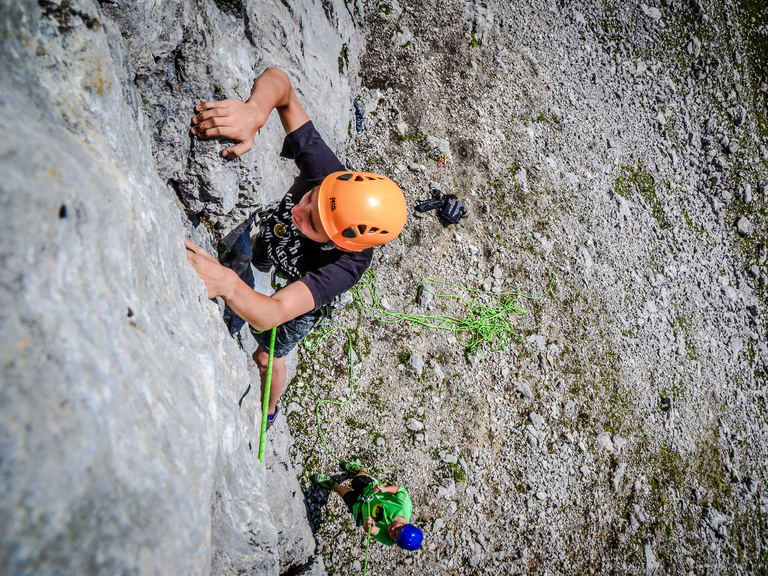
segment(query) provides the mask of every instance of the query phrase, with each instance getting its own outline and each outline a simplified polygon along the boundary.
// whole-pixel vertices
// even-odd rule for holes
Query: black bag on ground
[[[462,218],[466,217],[467,211],[466,207],[459,201],[456,195],[450,194],[443,194],[438,188],[432,191],[433,199],[422,203],[416,206],[416,210],[421,213],[436,209],[438,217],[443,226],[446,227],[451,224],[458,224]]]

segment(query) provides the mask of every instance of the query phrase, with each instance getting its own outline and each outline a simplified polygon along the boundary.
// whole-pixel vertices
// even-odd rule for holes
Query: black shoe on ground
[[[333,490],[335,482],[332,478],[323,474],[317,473],[319,474],[314,474],[311,478],[314,483],[320,487],[326,490]]]

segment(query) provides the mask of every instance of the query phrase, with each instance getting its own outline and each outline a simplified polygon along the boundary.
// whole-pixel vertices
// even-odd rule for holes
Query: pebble
[[[741,217],[736,223],[737,231],[743,236],[748,236],[752,234],[754,230],[753,225],[749,218],[745,217]]]
[[[649,576],[657,573],[657,569],[661,566],[657,560],[651,544],[649,541],[644,544],[644,548],[646,563],[646,575]]]
[[[612,441],[614,446],[617,451],[621,452],[627,444],[627,440],[620,436],[615,433],[612,437]]]
[[[627,466],[626,462],[622,462],[617,465],[614,470],[613,482],[614,490],[618,491],[622,480],[625,474]]]
[[[418,304],[423,308],[427,308],[431,304],[435,297],[434,293],[434,289],[427,283],[425,283],[419,287],[418,296]]]
[[[747,113],[744,107],[740,105],[733,107],[728,111],[736,126],[743,124],[747,117]]]
[[[543,417],[537,413],[532,412],[528,415],[535,428],[539,431],[543,431],[545,426]]]
[[[444,373],[441,367],[438,363],[434,361],[429,362],[433,369],[434,373],[434,378],[440,383],[445,378]]]
[[[583,477],[587,477],[590,473],[590,472],[589,468],[585,465],[582,465],[579,469],[580,472]]]
[[[615,447],[611,439],[611,435],[607,433],[603,433],[598,436],[596,440],[596,444],[611,453],[615,451]]]
[[[290,403],[286,409],[286,416],[290,415],[294,413],[299,413],[299,414],[303,412],[303,409],[298,403],[294,402],[290,402]]]
[[[407,167],[409,171],[414,172],[421,172],[421,167],[419,164],[415,163],[409,163]]]
[[[528,337],[528,343],[533,345],[541,352],[545,351],[546,347],[546,341],[542,335],[535,334]]]
[[[527,173],[526,168],[520,167],[516,173],[514,177],[515,181],[521,188],[523,193],[527,193],[528,190],[527,185]]]
[[[654,7],[650,7],[645,4],[641,4],[640,7],[644,14],[651,18],[655,20],[659,20],[661,18],[662,14],[660,10]]]
[[[425,364],[423,358],[420,354],[416,353],[412,353],[409,358],[409,364],[419,378],[422,376]]]
[[[424,424],[421,422],[411,417],[406,423],[406,428],[413,432],[418,432],[424,429]]]
[[[696,58],[700,55],[701,49],[701,40],[695,37],[692,37],[686,47],[686,52],[690,55]]]
[[[528,385],[524,382],[516,382],[516,390],[523,396],[527,399],[533,399],[533,393]]]
[[[705,511],[704,517],[706,522],[713,530],[717,532],[721,527],[729,521],[729,518],[724,514],[716,509],[712,506],[708,506]]]
[[[376,445],[380,447],[383,447],[385,444],[386,443],[384,438],[382,437],[378,437],[376,441]]]

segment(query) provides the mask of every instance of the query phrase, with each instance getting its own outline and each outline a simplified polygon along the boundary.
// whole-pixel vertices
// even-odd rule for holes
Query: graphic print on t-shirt
[[[273,262],[292,280],[299,278],[301,274],[295,265],[298,258],[301,240],[292,224],[291,211],[295,202],[287,195],[268,220],[264,230],[264,238],[268,255]]]

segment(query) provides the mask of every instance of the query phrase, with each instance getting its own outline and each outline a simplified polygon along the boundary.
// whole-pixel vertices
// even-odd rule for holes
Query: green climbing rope
[[[263,402],[261,429],[259,443],[258,457],[261,464],[262,469],[265,467],[264,456],[267,423],[272,374],[274,351],[274,347],[276,335],[276,326],[271,329],[268,364],[265,382],[265,386]]]
[[[366,576],[367,568],[372,526],[367,531],[367,538],[365,559],[364,563],[363,572],[363,576]],[[371,512],[371,507],[370,505],[373,497],[372,493],[366,498],[366,502],[368,507],[368,513],[367,517],[372,517]],[[366,485],[366,491],[370,486],[370,490],[372,490],[373,486],[377,485],[378,481],[374,478],[374,483]],[[364,495],[367,493],[364,491]]]
[[[332,452],[326,443],[322,430],[320,419],[320,409],[323,404],[330,404],[342,407],[349,403],[353,397],[355,383],[353,369],[355,364],[352,360],[358,356],[354,350],[353,343],[350,331],[345,327],[337,326],[320,334],[314,346],[310,346],[305,339],[304,344],[306,349],[313,351],[317,349],[322,341],[336,331],[344,330],[348,343],[349,372],[350,390],[347,399],[343,401],[337,401],[324,399],[319,401],[315,408],[315,412],[318,431],[322,446],[331,457],[340,461],[344,460]]]
[[[539,296],[531,297],[518,292],[503,292],[497,293],[464,287],[444,281],[426,278],[422,280],[421,289],[430,293],[437,297],[457,299],[469,309],[470,315],[466,318],[458,318],[443,314],[425,315],[391,312],[385,309],[380,303],[378,297],[378,278],[372,270],[368,268],[363,279],[352,289],[356,300],[367,310],[376,311],[376,320],[383,323],[397,323],[405,321],[430,328],[454,332],[459,343],[471,352],[475,351],[482,343],[487,342],[491,349],[496,351],[508,348],[515,340],[524,341],[513,326],[513,318],[525,315],[526,311],[522,306],[521,300],[537,301],[543,298],[551,292],[555,277],[553,273],[547,290]],[[439,294],[429,287],[428,283],[445,285],[470,293],[482,295],[488,303],[473,301],[463,296],[450,294]],[[371,304],[367,304],[363,294],[364,289],[368,291]]]

